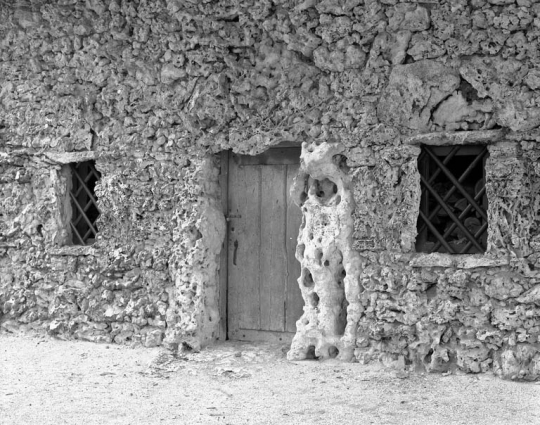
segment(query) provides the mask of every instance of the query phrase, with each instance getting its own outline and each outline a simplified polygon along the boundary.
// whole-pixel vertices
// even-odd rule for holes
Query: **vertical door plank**
[[[260,290],[261,296],[260,300],[261,330],[278,331],[284,331],[285,319],[284,315],[286,260],[287,262],[285,234],[284,228],[286,221],[286,165],[265,165],[260,167],[262,176],[261,193],[261,246],[260,259],[261,269]]]
[[[300,276],[301,272],[300,262],[296,259],[295,255],[298,235],[302,219],[302,214],[301,210],[292,200],[289,194],[289,191],[294,178],[298,172],[300,165],[296,164],[287,166],[287,216],[286,220],[287,262],[286,304],[285,321],[285,331],[290,332],[296,332],[296,321],[302,316],[304,303],[297,280]]]
[[[238,166],[233,159],[229,163],[229,214],[230,218],[229,227],[228,253],[229,287],[229,336],[233,339],[239,329],[260,329],[259,307],[260,303],[259,285],[260,267],[259,263],[260,241],[260,220],[259,207],[261,198],[260,187],[260,172],[258,168],[253,166]]]
[[[219,310],[220,314],[219,339],[224,341],[227,337],[227,287],[228,273],[227,269],[228,265],[227,257],[228,251],[228,228],[225,239],[223,242],[220,257],[219,284]],[[225,151],[220,153],[220,170],[219,181],[221,193],[221,199],[222,211],[225,216],[228,212],[228,188],[229,152]]]

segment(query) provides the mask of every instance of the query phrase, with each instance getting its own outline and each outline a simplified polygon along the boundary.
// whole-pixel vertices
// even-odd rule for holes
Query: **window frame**
[[[484,254],[487,250],[487,238],[489,222],[487,214],[488,210],[488,201],[486,191],[486,161],[489,157],[489,150],[487,145],[474,143],[462,144],[445,144],[441,146],[433,144],[420,144],[421,151],[417,159],[418,171],[420,179],[420,202],[416,227],[417,235],[415,242],[415,252],[428,254],[439,253],[451,255],[459,255]],[[481,161],[482,177],[478,180],[483,182],[482,187],[471,196],[464,187],[464,181],[479,167]],[[455,157],[462,155],[476,156],[457,177],[446,165]],[[442,173],[451,184],[450,188],[441,197],[434,188],[435,179]],[[434,221],[441,208],[448,218],[446,221],[451,225],[442,232],[436,229]],[[465,207],[458,213],[448,201],[456,191],[466,202]],[[471,212],[476,213],[480,227],[474,234],[464,221],[470,216]],[[466,241],[463,247],[451,243],[450,237],[457,228]],[[430,231],[437,241],[432,246],[428,246],[427,236]],[[430,196],[435,202],[435,207],[430,208]]]
[[[68,164],[68,174],[67,201],[69,212],[69,241],[71,245],[80,246],[88,246],[94,244],[98,231],[96,224],[101,213],[100,212],[95,191],[95,186],[101,177],[101,173],[95,168],[95,159],[89,159],[84,161],[72,162]]]

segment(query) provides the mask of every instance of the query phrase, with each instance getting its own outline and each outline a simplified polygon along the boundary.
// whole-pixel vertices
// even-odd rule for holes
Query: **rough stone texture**
[[[345,148],[341,145],[324,142],[319,145],[304,143],[302,147],[302,172],[297,176],[291,192],[304,214],[304,218],[299,236],[296,255],[302,266],[302,271],[298,281],[306,304],[303,315],[297,322],[297,331],[288,354],[288,359],[304,359],[309,356],[328,358],[335,357],[345,360],[352,360],[354,347],[357,322],[363,309],[359,303],[359,288],[357,282],[359,271],[359,255],[353,249],[351,241],[353,222],[351,214],[354,208],[354,200],[350,185],[351,180],[345,168],[345,158],[341,154]]]
[[[540,139],[539,4],[531,0],[404,2],[396,0],[231,0],[218,2],[87,0],[56,2],[37,1],[0,3],[0,325],[6,328],[43,328],[56,335],[93,340],[198,347],[216,338],[218,326],[218,257],[225,226],[219,203],[216,153],[226,149],[254,155],[282,141],[303,143],[303,163],[296,196],[305,213],[298,254],[304,270],[299,280],[306,305],[290,357],[318,356],[380,361],[432,371],[462,370],[472,372],[492,370],[504,378],[533,380],[540,378],[540,317],[538,295],[540,256]],[[489,226],[487,254],[482,258],[423,257],[413,252],[420,192],[417,158],[420,144],[488,144],[490,157],[486,164]],[[96,190],[101,213],[97,242],[90,248],[69,247],[65,207],[67,185],[66,162],[93,157],[102,176]]]

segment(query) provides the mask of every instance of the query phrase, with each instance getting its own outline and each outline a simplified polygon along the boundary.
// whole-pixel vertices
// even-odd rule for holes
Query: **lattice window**
[[[70,225],[72,233],[72,243],[78,245],[89,245],[94,242],[97,231],[96,222],[100,213],[97,205],[95,193],[95,186],[101,175],[96,169],[94,161],[87,161],[83,162],[70,164],[72,179],[72,184],[70,192],[71,205],[72,215]]]
[[[452,254],[480,253],[486,251],[488,222],[487,213],[487,198],[485,188],[485,162],[488,156],[487,146],[463,146],[433,147],[423,146],[418,161],[422,189],[421,202],[417,226],[418,232],[416,243],[416,252],[444,252]]]

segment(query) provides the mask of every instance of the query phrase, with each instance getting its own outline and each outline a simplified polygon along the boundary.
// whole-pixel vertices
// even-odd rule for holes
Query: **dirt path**
[[[372,366],[311,361],[290,363],[283,357],[287,347],[233,343],[215,346],[200,353],[174,358],[157,349],[131,348],[113,345],[108,346],[76,341],[60,341],[41,336],[18,336],[0,333],[0,424],[298,424],[540,424],[540,384],[502,381],[489,375],[406,375]]]

